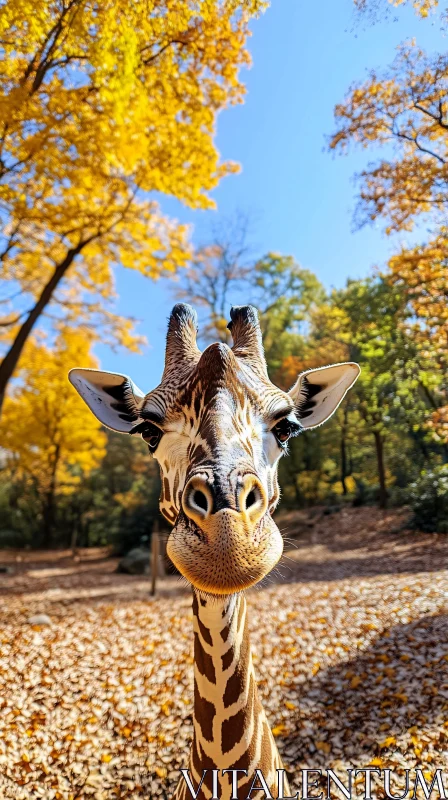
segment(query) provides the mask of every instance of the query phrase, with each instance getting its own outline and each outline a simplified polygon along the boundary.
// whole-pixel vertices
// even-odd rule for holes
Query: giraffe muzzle
[[[281,556],[283,549],[282,538],[269,513],[267,494],[258,478],[253,474],[246,474],[238,477],[235,483],[235,491],[229,494],[227,502],[220,491],[216,491],[212,480],[206,475],[195,475],[188,480],[182,496],[182,508],[168,542],[168,554],[183,576],[197,588],[203,591],[215,594],[228,594],[240,591],[260,581],[275,565]]]

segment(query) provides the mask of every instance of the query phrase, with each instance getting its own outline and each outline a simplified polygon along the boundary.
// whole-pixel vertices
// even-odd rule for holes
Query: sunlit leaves
[[[389,271],[390,279],[398,285],[406,288],[413,313],[419,321],[421,333],[433,346],[437,346],[442,352],[446,347],[448,332],[448,265],[447,232],[444,228],[437,238],[422,245],[407,249],[403,248],[400,252],[389,260]]]
[[[436,219],[443,218],[448,200],[448,109],[446,102],[448,83],[448,57],[444,55],[429,57],[416,47],[407,45],[400,48],[397,57],[388,71],[383,73],[372,72],[365,83],[352,87],[345,101],[335,109],[337,129],[331,140],[331,148],[344,151],[349,145],[357,143],[364,147],[389,143],[394,146],[395,156],[372,165],[361,173],[360,200],[358,210],[358,221],[362,223],[379,218],[385,219],[387,232],[412,229],[419,215],[431,213]]]
[[[168,194],[197,209],[213,205],[210,194],[222,177],[237,170],[234,162],[221,162],[214,140],[218,111],[243,100],[244,90],[238,72],[251,61],[245,47],[250,19],[264,8],[263,0],[202,0],[193,4],[185,0],[127,3],[117,0],[87,3],[77,0],[64,4],[53,0],[45,0],[37,6],[28,0],[9,0],[0,6],[0,36],[2,44],[0,63],[0,254],[6,296],[13,298],[2,305],[4,342],[14,341],[20,323],[69,252],[76,248],[76,257],[65,277],[65,296],[52,296],[58,317],[73,325],[75,317],[134,350],[141,341],[132,333],[132,324],[113,315],[113,267],[119,263],[152,278],[185,264],[189,252],[186,229],[164,219],[150,193]]]
[[[29,340],[19,367],[19,381],[10,396],[6,399],[0,427],[4,462],[7,471],[37,485],[40,499],[44,504],[49,495],[72,493],[80,483],[81,476],[86,475],[100,463],[105,453],[106,437],[95,417],[87,411],[66,378],[70,368],[79,363],[96,367],[96,363],[89,353],[90,344],[87,338],[73,331],[60,336],[53,349]]]

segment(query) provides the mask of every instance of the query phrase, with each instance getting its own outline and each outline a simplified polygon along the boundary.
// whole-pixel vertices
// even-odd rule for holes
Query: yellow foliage
[[[394,283],[407,287],[412,309],[420,324],[420,329],[426,338],[430,337],[433,345],[445,350],[448,333],[448,310],[447,295],[448,275],[447,262],[448,248],[447,229],[442,227],[437,238],[423,245],[417,246],[411,249],[403,249],[389,260],[389,276]],[[415,330],[417,337],[419,329]]]
[[[285,724],[281,724],[274,726],[272,729],[272,733],[274,737],[278,737],[283,735],[283,734],[287,732],[287,728]]]
[[[390,748],[396,744],[396,738],[393,736],[388,736],[383,742],[378,745],[382,749]]]
[[[412,230],[419,215],[431,213],[437,220],[445,221],[446,198],[446,163],[448,155],[448,132],[446,122],[446,88],[448,77],[448,66],[445,55],[429,57],[413,44],[399,47],[397,57],[387,73],[380,75],[373,71],[366,82],[351,89],[345,101],[336,107],[335,114],[338,127],[331,140],[330,148],[344,150],[352,143],[360,143],[363,147],[394,142],[399,156],[389,159],[383,159],[362,173],[359,212],[359,222],[364,223],[381,217],[387,220],[386,232]]]
[[[345,481],[346,489],[349,494],[355,493],[356,489],[356,483],[355,479],[351,476],[346,476]],[[332,489],[336,494],[341,495],[343,494],[343,487],[341,481],[338,481],[332,485]]]
[[[0,200],[4,224],[0,236],[1,278],[11,282],[11,296],[20,285],[20,298],[4,310],[3,342],[13,342],[31,299],[37,301],[45,287],[51,287],[49,301],[58,302],[68,324],[87,322],[102,327],[121,344],[134,350],[141,341],[132,333],[132,324],[105,310],[103,301],[113,296],[113,266],[119,263],[152,278],[183,265],[189,254],[186,227],[165,220],[150,193],[168,194],[196,209],[214,205],[209,195],[222,177],[238,169],[233,162],[221,162],[214,141],[217,114],[226,107],[243,101],[244,91],[238,72],[251,61],[245,47],[250,19],[264,8],[264,0],[168,0],[129,3],[121,0],[87,3],[81,0],[58,4],[52,1],[8,0],[0,5]],[[64,292],[55,296],[55,289],[64,278]],[[95,298],[91,304],[85,301],[89,294]]]
[[[425,244],[408,249],[404,248],[389,260],[386,277],[393,283],[405,288],[416,323],[413,327],[413,335],[416,342],[420,345],[423,355],[431,349],[440,356],[438,369],[443,369],[446,355],[446,344],[448,337],[448,271],[447,262],[448,250],[447,229],[442,226],[437,237]],[[448,405],[434,409],[425,426],[430,430],[437,441],[448,442]]]
[[[447,405],[435,410],[427,423],[427,427],[432,431],[436,439],[443,442],[448,443],[448,406]]]
[[[67,379],[67,374],[73,364],[81,363],[91,367],[98,366],[89,353],[89,341],[78,332],[73,331],[60,336],[53,350],[32,340],[28,342],[19,366],[18,381],[10,395],[6,398],[0,425],[0,437],[7,467],[18,476],[35,482],[42,496],[55,492],[70,493],[75,490],[81,473],[87,474],[100,463],[105,453],[106,437],[98,422],[72,388]]]

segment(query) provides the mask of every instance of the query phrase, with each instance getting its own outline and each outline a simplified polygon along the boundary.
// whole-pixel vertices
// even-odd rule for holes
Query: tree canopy
[[[243,101],[244,88],[238,77],[240,68],[250,62],[245,46],[250,18],[264,7],[261,0],[202,0],[194,5],[185,0],[127,3],[118,0],[102,3],[79,0],[46,0],[39,4],[9,0],[0,6],[0,257],[4,287],[1,327],[5,355],[0,368],[0,399],[12,375],[30,331],[51,302],[57,325],[81,323],[107,330],[119,343],[132,348],[138,345],[131,321],[120,320],[113,312],[113,266],[119,263],[153,278],[185,264],[188,253],[185,228],[164,218],[152,193],[168,194],[197,209],[213,205],[209,193],[222,177],[238,169],[233,162],[221,162],[214,141],[217,114],[222,108]]]

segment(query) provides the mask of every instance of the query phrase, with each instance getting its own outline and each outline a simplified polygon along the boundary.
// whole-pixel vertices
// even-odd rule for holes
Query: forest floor
[[[348,767],[391,767],[399,783],[391,791],[402,794],[404,769],[421,768],[427,779],[448,761],[448,536],[406,530],[406,512],[348,508],[328,514],[322,508],[282,515],[277,521],[287,541],[284,561],[262,586],[249,592],[250,624],[260,690],[280,751],[293,779],[303,767],[334,770],[346,782]],[[117,561],[101,551],[83,551],[75,562],[68,552],[0,552],[0,564],[11,569],[0,578],[0,798],[63,800],[172,797],[192,734],[192,647],[190,591],[176,576],[162,579],[155,599],[149,596],[149,578],[115,574]],[[364,777],[358,775],[351,796],[364,796]],[[28,620],[38,613],[48,615],[51,624],[34,624]]]

